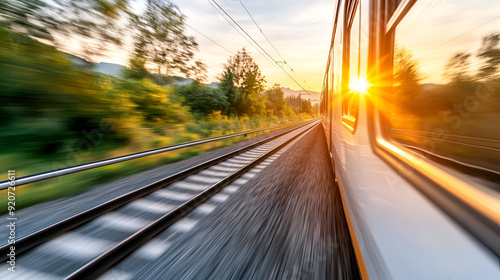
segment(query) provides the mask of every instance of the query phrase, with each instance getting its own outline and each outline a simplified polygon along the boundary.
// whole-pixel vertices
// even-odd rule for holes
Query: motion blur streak
[[[460,180],[435,166],[426,162],[419,158],[409,154],[406,152],[382,139],[378,139],[379,143],[393,152],[408,160],[406,162],[411,165],[416,169],[437,181],[442,185],[448,187],[447,190],[463,200],[468,202],[486,216],[500,225],[500,206],[500,196],[492,196],[491,193],[487,192],[464,183]]]

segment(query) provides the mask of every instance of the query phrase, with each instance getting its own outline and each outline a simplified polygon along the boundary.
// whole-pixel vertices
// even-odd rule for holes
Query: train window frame
[[[390,32],[395,30],[396,27],[399,23],[411,9],[413,6],[417,1],[418,0],[403,0],[396,8],[393,12],[386,25],[386,30],[385,32],[386,34]]]
[[[343,63],[341,87],[341,97],[342,125],[353,134],[356,132],[359,110],[359,99],[356,103],[356,110],[355,114],[350,115],[349,110],[351,103],[353,94],[349,88],[351,64],[350,66],[351,52],[351,39],[352,27],[357,14],[361,23],[361,21],[360,0],[356,0],[354,1],[348,1],[344,7],[343,34],[343,43],[344,47],[343,54]],[[360,51],[360,47],[361,25],[359,23],[358,38],[358,73],[359,75]]]
[[[371,146],[373,151],[377,155],[452,218],[500,258],[500,233],[498,229],[500,222],[500,209],[496,206],[500,204],[500,197],[492,195],[490,192],[462,179],[439,166],[430,159],[421,156],[416,152],[392,139],[389,132],[390,128],[389,121],[380,108],[382,101],[392,89],[392,75],[386,75],[393,72],[393,59],[395,43],[395,32],[398,25],[415,4],[416,0],[371,0],[374,15],[370,15],[371,29],[375,42],[370,46],[369,71],[376,73],[378,86],[374,91],[378,99],[368,105],[369,123],[368,127]],[[381,63],[372,63],[377,61]]]

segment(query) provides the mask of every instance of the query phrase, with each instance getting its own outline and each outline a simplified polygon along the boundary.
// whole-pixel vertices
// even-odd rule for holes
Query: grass
[[[273,118],[268,119],[256,118],[227,119],[220,116],[216,116],[207,121],[175,125],[160,131],[155,131],[141,128],[140,132],[136,133],[131,142],[126,145],[115,143],[103,143],[90,151],[76,155],[65,153],[55,154],[49,157],[36,157],[10,153],[3,154],[0,158],[0,166],[4,171],[15,169],[17,177],[53,169],[54,162],[63,163],[82,163],[176,144],[213,137],[300,121],[299,117],[281,119]],[[241,136],[181,149],[169,152],[102,167],[16,187],[16,210],[31,206],[40,203],[78,194],[88,190],[98,185],[152,169],[167,164],[183,160],[202,153],[215,149],[231,145],[268,132],[267,130],[251,135]],[[1,190],[0,195],[0,205],[7,205],[7,190]],[[7,213],[7,207],[1,207],[0,214]]]

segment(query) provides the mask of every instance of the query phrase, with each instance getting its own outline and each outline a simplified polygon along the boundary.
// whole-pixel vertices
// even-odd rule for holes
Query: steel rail
[[[459,166],[470,169],[477,170],[479,171],[477,172],[486,172],[486,174],[490,174],[496,176],[500,175],[500,171],[499,170],[495,170],[492,168],[487,167],[478,165],[478,164],[463,161],[466,159],[456,159],[449,156],[451,155],[438,154],[438,153],[427,150],[421,147],[418,147],[412,144],[400,143],[400,144],[409,149],[416,150],[426,154],[433,157],[449,162],[455,165],[455,166]]]
[[[457,157],[450,154],[446,154],[433,151],[424,148],[420,146],[416,146],[415,144],[408,140],[401,140],[399,143],[405,147],[411,149],[419,151],[433,157],[450,162],[454,165],[478,171],[479,172],[485,172],[488,174],[496,176],[500,175],[500,170],[496,169],[496,167],[491,164],[480,162],[474,161],[469,159]],[[447,142],[452,144],[466,146],[474,148],[478,148],[495,151],[500,151],[500,149],[493,148],[474,145],[450,140],[438,139],[432,137],[403,132],[393,131],[393,133],[418,138],[433,140]]]
[[[232,173],[223,179],[207,188],[207,189],[163,216],[133,234],[107,251],[90,261],[64,279],[70,280],[77,279],[95,279],[104,273],[108,269],[125,257],[176,222],[214,195],[220,191],[229,184],[258,164],[287,145],[301,135],[309,131],[319,124],[316,124],[291,137],[279,145],[273,148],[258,158],[247,164],[240,169]]]
[[[470,136],[460,135],[456,134],[442,133],[437,133],[435,134],[454,137],[467,139],[484,141],[487,142],[500,143],[500,140],[487,138]],[[418,133],[430,135],[428,134],[434,134],[433,132],[416,130],[403,129],[391,128],[391,130],[395,131],[400,134],[400,131],[417,134]],[[438,141],[442,140],[440,138],[434,137],[437,141]]]
[[[193,146],[216,141],[258,132],[273,129],[304,123],[310,123],[315,121],[316,119],[310,121],[298,122],[266,128],[243,132],[205,139],[154,149],[111,158],[95,161],[77,165],[62,168],[28,175],[16,178],[15,182],[15,186],[18,186],[57,177],[100,167],[123,162],[139,158],[171,151],[179,149]],[[5,189],[12,186],[10,180],[0,181],[0,190]]]
[[[470,147],[480,149],[488,150],[498,152],[500,152],[500,149],[498,148],[484,146],[467,143],[456,141],[444,139],[438,139],[434,137],[428,136],[420,135],[413,133],[400,132],[394,131],[395,134],[399,134],[408,136],[413,137],[421,138],[443,142]]]
[[[277,138],[287,134],[293,131],[308,125],[313,122],[307,122],[291,128],[272,136],[254,143],[201,163],[184,170],[178,172],[167,177],[137,189],[117,197],[111,200],[64,219],[58,222],[29,234],[16,240],[16,255],[19,255],[44,242],[50,239],[58,236],[70,230],[106,213],[151,193],[159,189],[167,186],[175,182],[183,179],[191,175],[232,157]],[[0,249],[0,261],[6,261],[11,245],[5,243]]]

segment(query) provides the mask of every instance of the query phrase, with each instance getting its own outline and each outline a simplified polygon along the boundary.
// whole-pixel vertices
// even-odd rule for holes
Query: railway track
[[[433,132],[412,130],[398,129],[391,128],[393,133],[398,134],[432,140],[438,142],[443,142],[475,148],[480,149],[496,152],[500,152],[500,148],[494,146],[500,144],[500,140],[486,138],[461,135],[442,133],[438,134]],[[484,145],[475,144],[476,142],[485,143]]]
[[[36,275],[35,279],[95,279],[107,271],[115,264],[128,255],[147,250],[161,251],[162,245],[147,242],[168,228],[181,232],[192,227],[197,222],[183,217],[194,210],[201,214],[212,212],[216,204],[224,201],[242,185],[276,158],[318,123],[313,122],[300,125],[289,130],[186,169],[154,183],[147,185],[27,235],[16,241],[17,261],[22,264],[17,273],[13,274],[5,270],[0,275],[0,279],[28,279]],[[4,263],[10,246],[6,244],[0,248]]]
[[[490,154],[494,154],[500,152],[499,144],[500,140],[492,139],[460,135],[442,133],[438,134],[426,131],[399,129],[392,128],[392,133],[396,135],[401,135],[418,139],[422,139],[432,146],[416,144],[408,140],[399,140],[403,145],[407,147],[424,153],[430,156],[447,162],[462,170],[464,168],[475,171],[487,176],[494,176],[492,180],[496,180],[500,174],[500,169],[498,165],[488,160],[474,159],[449,153],[443,152],[435,147],[438,143],[469,150],[472,155],[477,156],[477,151],[484,151]]]

